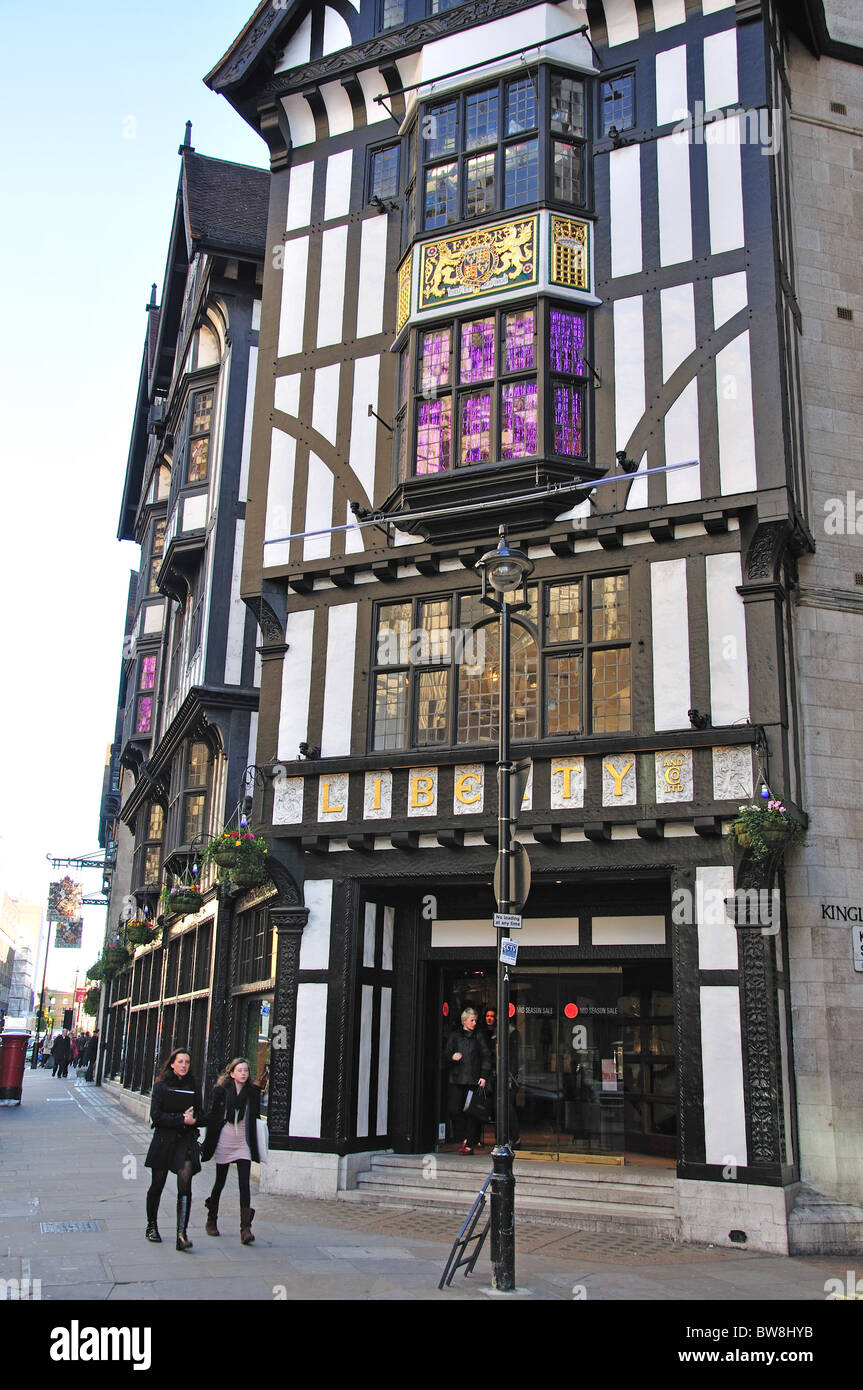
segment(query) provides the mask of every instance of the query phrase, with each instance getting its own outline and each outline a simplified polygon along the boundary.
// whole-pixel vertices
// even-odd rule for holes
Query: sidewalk
[[[488,1242],[471,1277],[458,1272],[449,1291],[436,1287],[461,1219],[424,1208],[405,1211],[334,1200],[318,1201],[253,1193],[255,1244],[244,1248],[239,1241],[239,1209],[235,1173],[230,1173],[219,1217],[221,1238],[206,1237],[204,1201],[215,1174],[211,1163],[195,1178],[190,1229],[194,1250],[182,1255],[174,1249],[175,1188],[169,1178],[160,1212],[161,1246],[145,1242],[145,1193],[150,1178],[142,1163],[150,1138],[149,1128],[93,1084],[27,1069],[21,1107],[0,1106],[0,1280],[39,1280],[42,1301],[299,1300],[383,1300],[502,1301],[492,1292]],[[825,1281],[838,1277],[845,1286],[850,1260],[845,1257],[781,1258],[737,1250],[672,1245],[646,1239],[583,1233],[519,1221],[517,1231],[517,1293],[501,1300],[678,1301],[690,1304],[786,1300],[825,1305]],[[784,1323],[806,1322],[804,1310],[785,1310]],[[688,1308],[686,1321],[698,1322],[698,1308]],[[711,1314],[705,1307],[700,1318],[706,1326]],[[727,1308],[727,1318],[742,1316]]]

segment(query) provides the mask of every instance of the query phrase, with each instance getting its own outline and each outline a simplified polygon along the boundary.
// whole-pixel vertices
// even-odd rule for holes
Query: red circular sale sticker
[[[574,1003],[566,1003],[564,1010],[565,1016],[570,1019],[573,1019],[577,1017],[579,1012],[578,1006]]]
[[[515,1015],[516,1009],[514,1004],[510,1001],[508,1008],[508,1015],[511,1019]]]
[[[449,1013],[449,1006],[447,1002],[444,1002],[442,1009],[443,1016],[447,1017]]]

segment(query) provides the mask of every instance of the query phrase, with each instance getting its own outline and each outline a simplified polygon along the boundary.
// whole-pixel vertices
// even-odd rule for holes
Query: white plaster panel
[[[704,1107],[705,1155],[707,1163],[724,1165],[732,1162],[739,1167],[747,1166],[746,1134],[739,996],[737,988],[728,986],[707,986],[700,989],[701,1013],[701,1037]]]
[[[592,941],[595,946],[665,944],[665,918],[661,915],[620,915],[618,916],[596,916],[592,918]]]
[[[240,684],[242,676],[242,662],[247,608],[240,596],[240,581],[242,565],[244,530],[244,521],[240,518],[236,524],[232,570],[224,678],[225,684]]]
[[[319,777],[318,794],[318,820],[323,823],[343,821],[348,818],[349,778],[348,773],[334,773]]]
[[[331,7],[327,6],[325,10],[322,56],[326,56],[332,53],[351,46],[353,42],[349,27],[343,17]]]
[[[303,888],[304,900],[309,909],[309,916],[301,937],[300,970],[324,970],[328,968],[330,947],[332,908],[333,882],[328,879],[320,880],[306,879]]]
[[[309,61],[311,56],[311,13],[308,13],[300,24],[283,51],[275,69],[276,74],[305,63]]]
[[[303,556],[306,560],[328,557],[331,551],[331,535],[326,533],[332,522],[333,485],[334,481],[332,473],[317,455],[310,454],[308,468],[308,487],[304,528],[306,532],[323,531],[324,534],[307,536],[303,543]]]
[[[384,770],[379,772],[369,772],[365,773],[364,786],[363,819],[390,819],[392,812],[392,773]]]
[[[378,1073],[377,1118],[376,1131],[378,1135],[386,1135],[388,1126],[388,1097],[390,1057],[392,1001],[392,990],[388,987],[383,987],[380,992],[380,1016],[378,1046]]]
[[[300,392],[302,377],[300,373],[293,373],[285,376],[277,377],[274,384],[274,402],[275,408],[284,413],[296,418],[299,412]]]
[[[656,54],[655,76],[657,119],[658,126],[682,120],[688,112],[687,93],[686,44]]]
[[[258,348],[250,345],[246,390],[240,472],[238,487],[238,501],[245,501],[247,497],[251,438],[253,418],[254,395],[258,357]]]
[[[384,299],[386,282],[386,257],[388,216],[382,215],[365,219],[362,223],[357,314],[357,338],[382,332]]]
[[[655,730],[689,727],[687,710],[691,707],[688,602],[685,559],[654,562],[650,565],[653,663],[654,723]]]
[[[379,69],[375,68],[359,72],[358,77],[362,89],[366,107],[366,122],[368,126],[388,119],[388,114],[383,103],[376,102],[375,97],[379,95],[387,96],[388,88]]]
[[[709,111],[736,106],[738,99],[737,39],[736,28],[732,27],[706,37],[703,44],[705,97],[705,109]]]
[[[686,17],[685,6],[685,0],[653,0],[654,20],[654,29],[658,32],[685,22]]]
[[[327,167],[324,216],[324,221],[346,216],[350,209],[351,180],[353,160],[353,151],[345,150],[328,156]]]
[[[142,611],[141,634],[146,635],[161,632],[164,626],[165,606],[163,601],[146,604]]]
[[[349,756],[351,750],[351,725],[357,619],[357,605],[353,603],[330,606],[328,614],[328,633],[321,745],[323,757]]]
[[[383,921],[383,936],[381,969],[388,971],[393,969],[394,925],[394,909],[388,906],[384,908]]]
[[[318,368],[315,373],[312,415],[312,428],[321,434],[332,444],[337,443],[337,426],[339,399],[341,363],[334,363],[329,366]]]
[[[694,794],[693,765],[692,750],[668,750],[655,753],[656,802],[668,804],[692,802]]]
[[[757,482],[749,335],[748,329],[718,353],[716,359],[716,382],[721,490],[723,494],[755,490]]]
[[[643,415],[645,406],[645,353],[642,296],[616,300],[614,307],[615,419],[616,450],[624,449],[630,436]]]
[[[695,913],[697,922],[699,967],[703,970],[736,970],[738,966],[738,948],[736,928],[729,920],[725,904],[734,892],[734,871],[732,866],[697,867]]]
[[[667,382],[683,361],[695,351],[696,343],[694,297],[694,286],[691,282],[660,290],[663,382]]]
[[[291,231],[306,227],[311,223],[311,207],[315,162],[311,160],[304,163],[295,165],[291,167],[286,219],[286,230]]]
[[[369,405],[378,410],[380,358],[377,354],[373,356],[357,358],[354,363],[354,381],[349,459],[351,467],[365,490],[366,500],[370,502],[374,494],[374,485],[378,421],[367,413]],[[362,549],[361,542],[356,549]]]
[[[719,328],[748,304],[747,276],[745,270],[725,276],[716,276],[712,282],[714,327]]]
[[[645,472],[647,465],[647,456],[645,452],[641,457],[636,473],[633,477],[633,481],[629,489],[625,510],[635,510],[645,508],[648,504],[648,483],[645,477],[638,478],[638,474]],[[579,543],[575,543],[578,550]]]
[[[258,332],[260,329],[261,323],[262,303],[261,299],[254,299],[252,307],[252,311],[251,326],[253,331]]]
[[[289,126],[292,146],[295,149],[313,143],[316,137],[316,131],[314,115],[309,104],[303,96],[298,93],[282,98],[282,103]]]
[[[320,1137],[321,1127],[328,985],[321,983],[300,983],[297,992],[296,1021],[289,1134],[298,1137]]]
[[[711,253],[714,255],[744,246],[744,223],[740,147],[741,125],[739,117],[730,117],[710,124],[704,130],[707,164],[709,220]]]
[[[698,380],[692,379],[666,412],[664,426],[666,464],[670,465],[699,460],[700,446],[698,411]],[[669,503],[694,500],[701,496],[701,480],[700,465],[665,474],[666,494]]]
[[[702,14],[707,15],[712,14],[728,8],[733,8],[737,0],[702,0]]]
[[[374,988],[369,985],[361,985],[361,1003],[358,1057],[357,1138],[368,1136],[368,1117],[372,1052],[372,1035]]]
[[[692,260],[692,225],[690,175],[690,146],[685,136],[669,135],[656,140],[660,254],[660,264],[664,266]]]
[[[282,278],[278,354],[282,357],[300,352],[302,348],[309,238],[299,237],[285,243]]]
[[[326,229],[322,235],[321,268],[317,342],[318,347],[341,343],[343,334],[343,313],[345,294],[345,267],[348,229],[346,225]]]
[[[489,919],[437,920],[432,923],[432,947],[485,946],[494,946],[496,941],[496,931]],[[519,946],[564,945],[577,945],[579,941],[579,926],[577,917],[555,918],[523,918],[523,925],[517,936]]]
[[[375,961],[375,926],[377,909],[375,903],[367,902],[364,909],[363,961],[364,967],[373,968]]]
[[[468,815],[482,813],[484,804],[484,768],[482,764],[460,765],[454,768],[453,811],[454,815]],[[462,799],[459,799],[459,791]]]
[[[289,613],[286,634],[289,649],[285,655],[283,666],[279,731],[279,757],[286,760],[296,760],[299,742],[307,741],[314,611]]]
[[[350,509],[350,504],[345,505],[345,524],[350,528],[343,533],[345,553],[359,553],[364,550],[363,529],[356,524],[356,519]]]
[[[732,746],[730,747],[715,747],[712,751],[713,775],[713,796],[715,800],[740,800],[753,796],[753,771],[751,749],[747,746]]]
[[[305,779],[301,777],[277,777],[274,782],[273,823],[281,825],[288,824],[301,824],[303,820],[303,796]]]
[[[354,129],[353,111],[350,100],[345,90],[339,82],[330,82],[322,85],[319,90],[324,102],[327,114],[329,133],[331,137],[349,132]]]
[[[714,726],[747,722],[749,718],[749,685],[745,614],[743,601],[736,588],[742,583],[740,554],[735,552],[706,556],[706,576],[711,713]]]
[[[289,559],[290,544],[280,540],[291,532],[296,442],[295,438],[280,430],[274,428],[271,435],[271,448],[265,529],[265,563],[272,564],[286,563]]]
[[[611,151],[609,158],[611,266],[612,278],[640,272],[642,268],[642,228],[640,172],[640,147],[636,144]]]
[[[184,500],[182,528],[183,532],[202,529],[206,526],[207,512],[207,496],[205,492],[196,496],[188,497]]]
[[[550,799],[551,809],[576,809],[584,806],[584,760],[581,756],[573,758],[560,758],[553,761],[551,768]]]
[[[607,806],[634,805],[637,799],[637,790],[636,759],[634,754],[620,754],[603,760],[602,769],[602,805]]]
[[[636,40],[638,36],[638,21],[635,0],[603,0],[608,34],[608,43],[610,47]]]

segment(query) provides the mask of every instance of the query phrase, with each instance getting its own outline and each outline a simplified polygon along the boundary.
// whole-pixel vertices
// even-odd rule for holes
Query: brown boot
[[[204,1200],[204,1204],[208,1212],[205,1228],[206,1234],[218,1237],[220,1234],[217,1224],[218,1210],[218,1201],[211,1197]]]
[[[245,1245],[253,1243],[255,1238],[251,1230],[252,1221],[255,1215],[255,1210],[251,1208],[243,1208],[240,1213],[241,1217],[241,1242]]]

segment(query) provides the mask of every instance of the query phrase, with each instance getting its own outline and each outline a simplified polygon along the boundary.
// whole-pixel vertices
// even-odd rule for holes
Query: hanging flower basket
[[[101,957],[103,974],[102,978],[109,980],[114,978],[121,973],[130,963],[129,952],[123,947],[119,946],[105,947]]]
[[[94,986],[87,991],[82,1007],[84,1013],[90,1017],[95,1017],[98,1015],[101,993],[101,988],[98,986]]]
[[[127,943],[133,946],[150,944],[158,934],[158,928],[143,920],[132,920],[127,923],[125,929],[125,938]]]
[[[216,865],[240,887],[252,887],[264,882],[267,878],[266,857],[268,852],[267,841],[244,827],[236,831],[226,831],[209,842],[202,856],[204,862]]]
[[[747,851],[756,862],[763,862],[772,857],[782,857],[789,850],[805,843],[806,832],[803,826],[789,814],[784,805],[778,800],[769,800],[766,804],[748,803],[740,806],[737,817],[729,828],[728,837],[733,847]]]
[[[101,958],[94,963],[94,965],[87,970],[85,979],[98,981],[104,979],[104,967]]]
[[[174,914],[189,914],[195,912],[200,908],[202,901],[200,890],[189,885],[180,885],[168,891],[166,896],[167,912]]]

